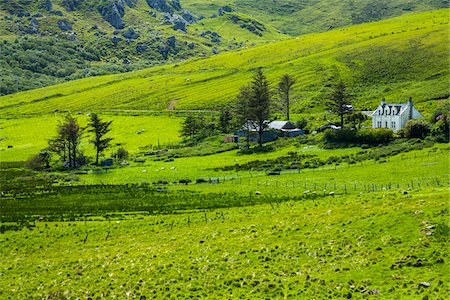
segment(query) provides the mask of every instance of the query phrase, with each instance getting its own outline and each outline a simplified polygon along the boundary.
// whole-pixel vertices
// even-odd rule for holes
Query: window
[[[377,124],[377,128],[381,128],[381,126],[382,122],[380,121],[378,121]]]
[[[388,128],[388,121],[385,121],[385,128]]]
[[[391,128],[396,128],[396,123],[397,122],[393,121],[391,123]]]

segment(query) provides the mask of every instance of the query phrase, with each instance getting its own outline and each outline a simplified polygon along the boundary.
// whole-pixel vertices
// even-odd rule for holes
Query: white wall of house
[[[395,132],[405,127],[407,120],[414,119],[423,118],[419,111],[415,108],[411,100],[404,104],[388,104],[383,100],[376,110],[372,114],[372,128],[386,128],[391,129]]]

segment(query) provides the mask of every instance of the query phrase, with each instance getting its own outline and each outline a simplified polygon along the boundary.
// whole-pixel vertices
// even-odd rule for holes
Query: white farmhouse
[[[395,132],[405,127],[406,122],[411,119],[418,119],[423,117],[420,113],[414,106],[411,97],[406,104],[387,104],[384,99],[378,107],[372,114],[372,128],[387,128],[391,129]]]

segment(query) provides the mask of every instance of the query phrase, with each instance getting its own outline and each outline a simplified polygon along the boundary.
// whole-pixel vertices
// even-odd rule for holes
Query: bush
[[[335,130],[328,129],[324,133],[324,138],[326,142],[337,143],[347,143],[345,144],[357,143],[369,145],[385,144],[393,140],[393,131],[389,129],[383,128],[377,128],[375,129],[362,129],[357,131],[349,129]]]
[[[51,154],[47,151],[41,151],[40,153],[32,157],[26,161],[25,166],[30,169],[38,171],[43,170],[50,167]]]
[[[410,120],[406,123],[405,128],[405,137],[408,138],[416,138],[423,139],[429,134],[431,130],[430,125],[429,123],[423,120]]]
[[[357,131],[345,128],[343,129],[337,130],[329,129],[325,130],[324,134],[324,138],[326,142],[339,143],[351,143],[356,141],[356,132]]]
[[[393,131],[389,129],[383,128],[377,128],[373,129],[362,129],[357,132],[356,137],[357,141],[364,144],[374,145],[375,144],[384,144],[389,142],[393,140]]]
[[[122,147],[115,152],[114,152],[112,156],[116,158],[118,160],[124,160],[128,158],[129,156],[129,154],[127,150]]]

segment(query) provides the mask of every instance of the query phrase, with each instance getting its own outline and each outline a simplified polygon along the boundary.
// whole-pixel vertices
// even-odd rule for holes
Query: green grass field
[[[338,196],[330,201],[326,199],[282,202],[277,206],[266,204],[243,208],[233,208],[171,215],[115,214],[108,220],[91,217],[77,221],[56,222],[40,221],[33,227],[0,234],[0,272],[2,281],[0,297],[17,299],[124,298],[236,298],[365,298],[370,295],[382,299],[421,298],[445,299],[449,296],[448,244],[448,189],[428,189],[404,195],[394,191],[377,192],[370,195]]]
[[[0,299],[151,299],[205,298],[210,299],[367,299],[446,299],[450,297],[449,246],[449,222],[450,177],[449,143],[435,143],[433,136],[425,139],[397,139],[388,144],[330,149],[320,133],[268,143],[265,151],[248,154],[237,145],[224,143],[221,134],[189,147],[183,147],[180,130],[186,114],[203,114],[212,116],[219,107],[233,101],[240,87],[250,80],[253,68],[261,65],[275,88],[277,78],[285,72],[295,76],[293,115],[298,119],[307,116],[312,128],[333,118],[322,106],[327,84],[337,71],[348,82],[357,109],[373,109],[384,96],[388,102],[404,102],[412,95],[418,109],[427,117],[448,99],[448,9],[430,12],[411,14],[388,20],[343,28],[243,50],[117,75],[100,76],[0,97]],[[102,167],[89,164],[70,172],[57,168],[38,172],[24,168],[24,161],[46,147],[66,113],[71,113],[84,128],[91,112],[98,112],[103,121],[113,121],[109,135],[114,138],[104,157],[122,147],[131,152],[126,164]],[[89,157],[94,155],[90,133],[84,132],[80,147]],[[204,21],[231,34],[234,27],[218,18]],[[140,22],[142,15],[130,13],[126,16]],[[192,9],[206,4],[200,1],[190,1]],[[215,11],[220,2],[200,9]],[[156,153],[144,153],[156,149],[165,149]]]

